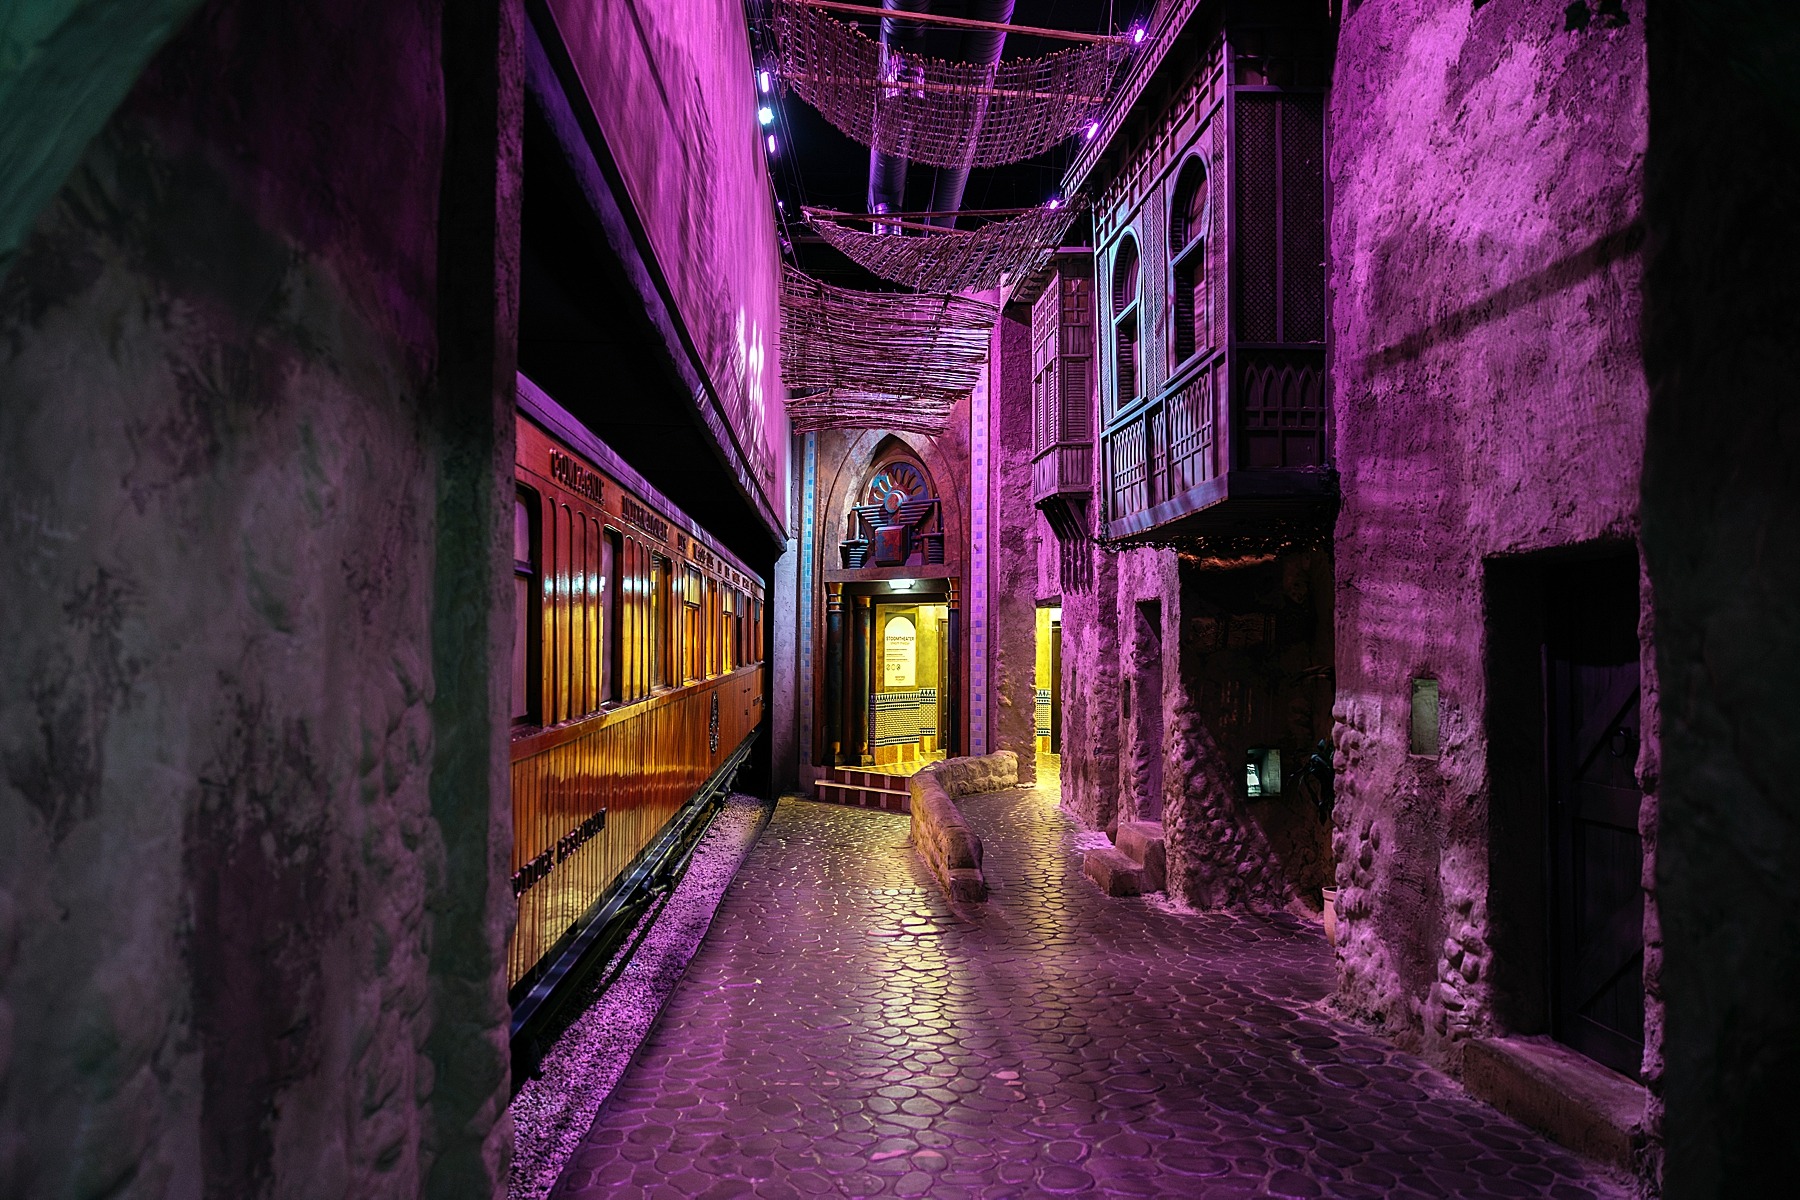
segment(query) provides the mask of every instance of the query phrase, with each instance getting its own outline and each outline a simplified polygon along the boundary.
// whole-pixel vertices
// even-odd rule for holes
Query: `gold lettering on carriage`
[[[553,449],[550,453],[550,473],[552,478],[573,492],[599,504],[604,502],[604,479],[569,456]]]
[[[620,496],[620,512],[624,519],[665,544],[668,540],[668,525],[664,520],[654,515],[629,496]]]

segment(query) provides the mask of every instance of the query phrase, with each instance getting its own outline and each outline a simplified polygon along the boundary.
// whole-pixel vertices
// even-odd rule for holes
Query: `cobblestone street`
[[[1177,914],[1144,900],[1108,900],[1080,875],[1076,827],[1059,814],[1053,792],[1019,789],[960,802],[984,844],[992,897],[984,909],[954,912],[908,850],[906,817],[786,800],[727,893],[711,930],[659,1022],[563,1174],[556,1196],[734,1197],[859,1196],[999,1197],[1064,1194],[1182,1197],[1625,1197],[1629,1189],[1463,1094],[1446,1076],[1328,1013],[1334,967],[1320,929],[1283,913],[1265,917]]]

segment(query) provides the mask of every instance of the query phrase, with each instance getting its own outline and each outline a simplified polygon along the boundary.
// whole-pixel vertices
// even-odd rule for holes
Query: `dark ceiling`
[[[798,265],[813,276],[850,286],[892,289],[819,241],[801,222],[800,209],[806,205],[856,212],[866,212],[871,152],[839,131],[797,96],[777,93],[775,105],[778,150],[769,163],[784,216],[784,231]],[[971,171],[962,206],[966,209],[1030,207],[1051,199],[1076,145],[1072,139],[1050,152],[1015,165]],[[1093,33],[1122,32],[1147,16],[1155,0],[1015,0],[1012,24]],[[1004,58],[1035,57],[1070,47],[1070,42],[1009,33],[1002,52]],[[910,210],[926,208],[937,168],[914,165],[908,172],[905,205]],[[932,27],[939,36],[930,51],[943,57],[959,57],[960,34]],[[934,0],[929,11],[948,16],[966,16],[966,0]],[[773,59],[773,45],[765,23],[752,32],[762,61]],[[859,21],[864,33],[877,37],[877,20]],[[754,23],[767,6],[759,0],[750,6]]]

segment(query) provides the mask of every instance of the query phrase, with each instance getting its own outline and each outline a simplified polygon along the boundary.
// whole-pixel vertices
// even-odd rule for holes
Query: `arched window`
[[[1126,236],[1115,253],[1112,289],[1116,387],[1115,407],[1125,409],[1140,395],[1141,379],[1139,355],[1139,256],[1133,239]]]
[[[1170,223],[1170,258],[1173,268],[1172,314],[1174,363],[1180,364],[1211,345],[1205,274],[1207,199],[1206,173],[1200,159],[1192,156],[1181,170],[1173,196]]]

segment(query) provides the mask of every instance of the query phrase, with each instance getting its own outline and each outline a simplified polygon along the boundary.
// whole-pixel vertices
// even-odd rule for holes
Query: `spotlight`
[[[1130,32],[1133,44],[1141,44],[1145,37],[1145,29],[1141,26],[1134,26]]]
[[[760,107],[757,111],[757,117],[760,125],[766,127],[772,124],[775,118],[774,112],[772,108],[766,105]]]
[[[775,135],[769,134],[766,140],[767,150],[772,155],[776,153],[777,147],[777,141]]]
[[[1087,125],[1084,135],[1084,139],[1090,141],[1096,137],[1099,130],[1099,123],[1095,121]]]
[[[766,94],[770,92],[772,85],[772,80],[771,73],[765,69],[758,72],[758,82],[761,93]]]
[[[1053,211],[1059,209],[1062,202],[1060,197],[1052,197],[1048,204],[1048,208]]]

